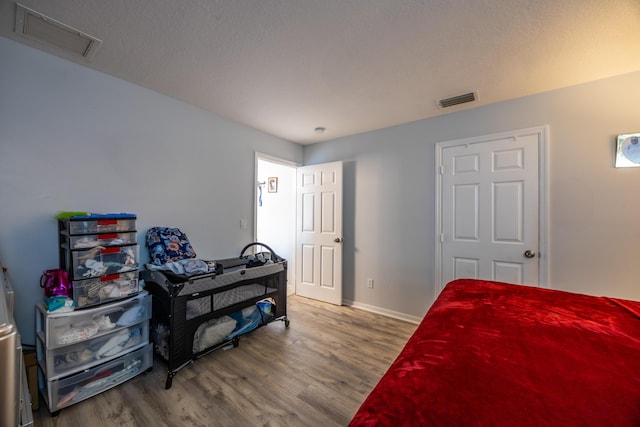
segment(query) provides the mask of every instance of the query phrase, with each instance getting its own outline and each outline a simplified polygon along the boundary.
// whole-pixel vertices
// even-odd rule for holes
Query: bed
[[[355,414],[349,426],[640,426],[640,302],[487,281],[461,279],[449,283],[441,293],[399,355]]]

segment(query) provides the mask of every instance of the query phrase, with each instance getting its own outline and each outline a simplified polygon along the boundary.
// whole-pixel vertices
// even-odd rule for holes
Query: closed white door
[[[535,286],[540,286],[540,176],[539,157],[546,133],[540,128],[529,132],[525,131],[483,139],[445,144],[440,147],[440,220],[441,226],[439,233],[441,263],[439,267],[441,276],[440,288],[452,280],[460,278],[475,278]]]
[[[342,161],[301,167],[297,171],[297,209],[296,258],[298,264],[296,270],[296,294],[303,296],[338,305],[342,303]]]

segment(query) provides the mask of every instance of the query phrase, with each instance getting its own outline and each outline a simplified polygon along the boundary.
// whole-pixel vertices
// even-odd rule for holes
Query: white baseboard
[[[343,300],[343,305],[349,306],[374,313],[401,320],[416,324],[420,323],[423,319],[420,317],[414,316],[403,313],[390,310],[375,306],[370,305],[347,300]]]

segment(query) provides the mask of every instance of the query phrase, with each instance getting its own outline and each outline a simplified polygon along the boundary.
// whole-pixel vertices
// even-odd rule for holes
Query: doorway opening
[[[255,186],[254,240],[268,245],[280,256],[287,260],[287,294],[295,294],[295,271],[296,261],[295,257],[296,221],[296,172],[297,164],[261,153],[256,153],[255,166],[256,188]]]

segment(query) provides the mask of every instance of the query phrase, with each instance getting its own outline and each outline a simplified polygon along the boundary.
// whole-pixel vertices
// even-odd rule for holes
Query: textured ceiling
[[[92,61],[75,60],[85,65],[202,108],[273,135],[299,143],[306,144],[405,123],[456,111],[640,70],[640,0],[188,0],[24,0],[20,3],[102,40],[102,44]],[[68,55],[30,42],[14,33],[15,1],[0,0],[0,34],[73,60]],[[437,108],[436,100],[476,90],[480,101],[444,110]],[[321,136],[313,132],[316,126],[328,129]]]

